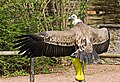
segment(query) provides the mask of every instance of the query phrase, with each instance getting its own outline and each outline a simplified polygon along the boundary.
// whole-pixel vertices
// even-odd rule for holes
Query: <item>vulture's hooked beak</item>
[[[69,23],[72,19],[70,16],[68,19],[68,21]]]

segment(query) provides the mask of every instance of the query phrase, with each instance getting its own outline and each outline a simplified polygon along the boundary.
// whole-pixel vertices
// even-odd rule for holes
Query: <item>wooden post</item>
[[[18,55],[18,52],[20,51],[0,51],[0,55],[8,56],[9,55]],[[21,54],[20,53],[20,55],[21,55]]]
[[[34,58],[30,58],[30,82],[34,82]]]
[[[102,58],[120,58],[120,54],[107,53],[102,53],[104,54],[98,54],[98,56],[100,56]]]

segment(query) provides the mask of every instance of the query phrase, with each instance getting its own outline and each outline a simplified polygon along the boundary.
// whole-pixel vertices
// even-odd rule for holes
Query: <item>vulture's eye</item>
[[[73,18],[75,17],[74,15]]]

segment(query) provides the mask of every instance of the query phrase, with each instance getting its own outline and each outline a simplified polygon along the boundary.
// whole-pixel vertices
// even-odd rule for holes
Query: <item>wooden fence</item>
[[[88,3],[87,8],[88,6],[87,11],[87,24],[92,25],[94,25],[97,24],[95,25],[100,24],[120,24],[120,0],[113,0],[115,1],[111,0],[89,0]]]
[[[100,57],[105,58],[120,58],[120,54],[107,53],[102,53],[104,54],[99,54]],[[0,51],[0,56],[5,56],[10,55],[11,56],[18,55],[18,52],[20,51]],[[21,55],[21,54],[20,53],[20,55]]]
[[[30,82],[35,82],[34,75],[34,58],[30,58]],[[120,58],[120,54],[113,54],[109,53],[105,53],[103,54],[99,54],[100,57],[105,58]],[[18,55],[18,51],[0,51],[0,56],[9,56],[7,55],[12,56]]]

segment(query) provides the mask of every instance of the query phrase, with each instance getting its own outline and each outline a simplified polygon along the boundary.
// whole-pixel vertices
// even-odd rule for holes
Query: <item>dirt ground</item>
[[[120,65],[88,65],[86,70],[85,71],[85,76],[86,82],[120,82]],[[78,82],[76,81],[75,80],[75,72],[72,66],[71,66],[66,70],[64,70],[58,73],[50,74],[41,74],[35,75],[35,82]],[[18,76],[18,77],[2,78],[0,78],[0,82],[30,82],[29,80],[29,76]]]

